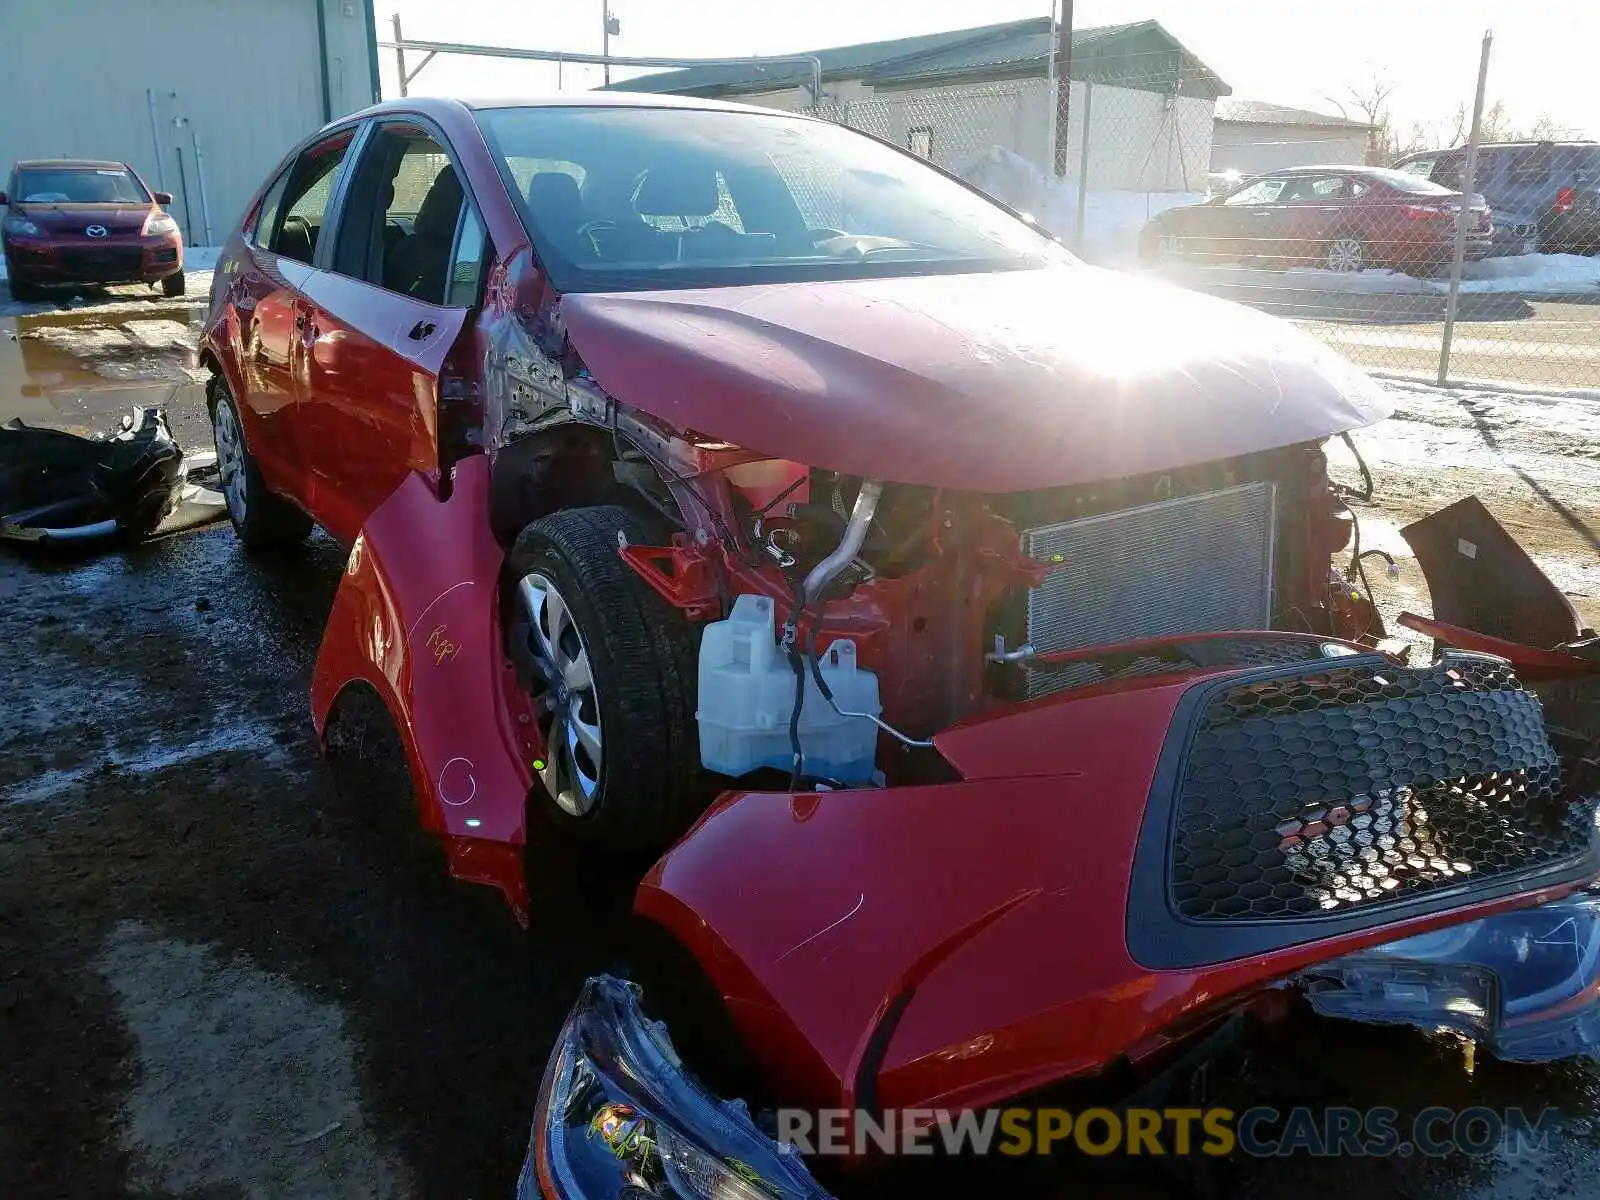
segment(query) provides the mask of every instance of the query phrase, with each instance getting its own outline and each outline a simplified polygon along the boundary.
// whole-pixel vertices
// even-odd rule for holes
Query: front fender
[[[455,467],[453,492],[442,502],[425,479],[414,473],[368,519],[352,547],[319,651],[311,691],[312,718],[321,737],[340,694],[353,685],[367,684],[384,700],[404,747],[422,825],[443,839],[454,876],[500,888],[520,919],[526,920],[528,904],[521,849],[525,839],[525,799],[533,778],[527,764],[540,752],[534,723],[516,721],[520,694],[513,685],[499,636],[498,589],[503,552],[489,531],[487,516],[488,460],[475,455]]]

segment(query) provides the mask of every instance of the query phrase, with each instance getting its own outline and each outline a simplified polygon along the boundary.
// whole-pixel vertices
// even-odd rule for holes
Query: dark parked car
[[[182,240],[177,223],[161,206],[172,203],[171,194],[151,191],[133,169],[123,162],[61,159],[20,161],[13,166],[7,190],[0,193],[0,205],[8,206],[0,228],[10,292],[16,300],[37,299],[41,285],[140,282],[160,285],[167,296],[182,295],[185,287]]]
[[[1146,263],[1191,259],[1238,262],[1264,266],[1313,265],[1344,273],[1382,266],[1410,272],[1433,272],[1448,264],[1453,253],[1454,219],[1462,194],[1407,172],[1359,166],[1299,167],[1254,177],[1206,203],[1171,209],[1154,218],[1141,234],[1141,254]],[[1492,213],[1481,196],[1473,195],[1465,258],[1472,262],[1491,253]]]
[[[1485,196],[1501,219],[1495,222],[1525,225],[1525,246],[1517,252],[1574,253],[1590,255],[1600,252],[1600,142],[1536,142],[1528,141],[1481,145],[1474,173],[1474,189]],[[1395,167],[1451,189],[1462,187],[1467,149],[1421,152],[1398,161]],[[1503,220],[1515,213],[1514,222]]]

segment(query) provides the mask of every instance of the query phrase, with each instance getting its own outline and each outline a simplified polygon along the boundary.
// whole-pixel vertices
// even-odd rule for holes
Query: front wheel
[[[695,637],[690,622],[647,587],[619,556],[619,535],[630,544],[658,544],[661,536],[644,516],[620,506],[597,506],[554,513],[525,526],[509,554],[506,604],[508,645],[522,682],[529,691],[545,743],[543,758],[535,762],[535,802],[557,828],[619,854],[662,849],[687,828],[704,796],[695,719]]]
[[[162,294],[167,297],[175,297],[184,296],[186,289],[186,275],[181,271],[176,274],[164,277],[161,281]]]
[[[1358,237],[1346,234],[1334,238],[1327,244],[1324,254],[1324,265],[1328,270],[1338,273],[1355,273],[1363,270],[1367,267],[1366,248]]]

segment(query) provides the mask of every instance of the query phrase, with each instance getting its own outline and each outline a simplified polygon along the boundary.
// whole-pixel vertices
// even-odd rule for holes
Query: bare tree
[[[1390,103],[1394,87],[1392,80],[1380,70],[1373,68],[1364,83],[1347,88],[1343,97],[1327,97],[1348,119],[1351,110],[1370,127],[1366,160],[1369,165],[1387,165],[1397,154],[1397,143]]]

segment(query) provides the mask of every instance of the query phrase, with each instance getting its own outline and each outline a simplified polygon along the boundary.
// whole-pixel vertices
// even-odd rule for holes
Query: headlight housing
[[[1370,1022],[1454,1029],[1484,1043],[1498,1058],[1530,1063],[1600,1054],[1600,893],[1586,892],[1537,907],[1515,910],[1391,943],[1310,968],[1301,977],[1309,1001],[1318,1013]]]
[[[755,1127],[742,1103],[717,1100],[687,1073],[660,1024],[646,1020],[638,1004],[639,989],[623,980],[604,976],[587,980],[559,1038],[542,1084],[527,1157],[517,1191],[520,1200],[543,1196],[550,1200],[679,1197],[689,1200],[758,1200],[827,1198],[792,1147],[782,1146]]]
[[[41,232],[37,225],[31,221],[19,215],[8,215],[5,220],[4,227],[6,231],[24,236],[40,236]]]
[[[147,216],[142,232],[142,236],[158,236],[177,232],[178,226],[174,218],[165,212],[156,209]]]

